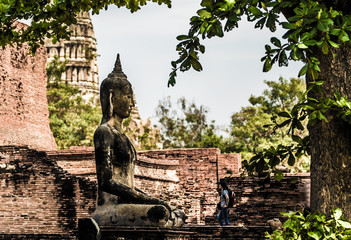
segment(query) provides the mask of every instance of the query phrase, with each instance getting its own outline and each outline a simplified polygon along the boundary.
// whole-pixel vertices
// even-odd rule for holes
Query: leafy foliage
[[[108,6],[113,4],[119,7],[124,7],[128,9],[132,12],[139,10],[141,6],[145,5],[149,2],[154,2],[160,4],[166,4],[169,8],[171,5],[171,0],[119,0],[115,1],[111,0],[87,1],[79,0],[75,1],[43,0],[36,1],[32,0],[1,0],[0,5],[0,46],[4,47],[9,44],[27,42],[34,53],[39,46],[39,43],[43,44],[44,38],[51,38],[54,43],[62,39],[69,39],[70,34],[68,26],[76,23],[76,16],[82,11],[86,12],[91,10],[93,14],[98,14],[100,10],[104,9],[107,10]],[[22,19],[32,19],[31,25],[27,28],[19,31],[15,31],[15,26],[12,24],[16,21]]]
[[[331,216],[326,216],[325,214],[317,213],[309,213],[305,215],[298,211],[299,212],[280,213],[288,218],[283,225],[283,230],[276,230],[271,234],[266,233],[266,239],[277,240],[281,240],[290,239],[294,240],[301,239],[308,240],[331,239],[341,239],[345,240],[347,239],[351,239],[351,223],[346,221],[341,217],[343,212],[339,209],[336,209]]]
[[[303,123],[308,116],[308,125],[314,125],[318,121],[328,121],[325,115],[327,111],[334,111],[338,117],[351,124],[351,103],[346,97],[342,97],[339,93],[334,93],[334,99],[326,98],[317,99],[309,97],[307,97],[308,92],[313,91],[318,92],[322,91],[321,86],[323,82],[319,81],[307,89],[302,98],[290,111],[284,111],[277,114],[282,118],[280,122],[275,118],[273,118],[274,123],[273,125],[275,130],[280,129],[280,131],[287,126],[288,128],[287,134],[290,134],[293,144],[285,145],[280,144],[276,147],[271,146],[270,148],[263,150],[252,157],[249,161],[245,160],[243,161],[243,165],[249,174],[266,172],[268,173],[273,171],[277,180],[281,179],[282,175],[281,171],[276,169],[276,166],[287,159],[289,165],[294,166],[296,159],[300,158],[304,155],[310,155],[310,144],[309,135],[301,136],[300,131],[304,131],[305,127]]]
[[[279,24],[286,30],[282,38],[272,37],[269,44],[265,45],[265,55],[261,58],[264,72],[270,71],[273,65],[288,66],[289,61],[303,61],[304,65],[299,72],[299,76],[307,76],[311,81],[303,99],[289,111],[284,111],[277,116],[285,119],[282,123],[278,117],[275,121],[273,128],[277,130],[282,127],[288,127],[288,132],[291,136],[293,143],[285,146],[281,144],[267,148],[258,153],[248,161],[244,161],[243,165],[249,173],[274,172],[276,179],[281,179],[282,172],[275,167],[287,158],[288,163],[293,165],[296,159],[305,154],[310,155],[310,143],[309,136],[302,137],[295,133],[304,129],[302,122],[309,116],[309,124],[314,124],[318,121],[328,121],[324,113],[334,111],[338,112],[338,116],[347,121],[349,116],[348,107],[349,103],[346,98],[335,93],[336,100],[322,97],[323,82],[318,80],[320,69],[320,61],[317,57],[319,52],[326,54],[333,54],[336,48],[343,46],[350,46],[351,20],[351,8],[348,1],[286,0],[288,1],[274,0],[201,0],[201,9],[190,20],[190,28],[188,34],[178,36],[179,43],[177,47],[179,58],[171,63],[172,67],[168,83],[169,86],[175,86],[177,71],[186,71],[192,68],[197,71],[203,70],[199,61],[199,53],[205,53],[205,48],[200,42],[200,38],[224,37],[224,31],[230,31],[237,27],[242,17],[246,16],[249,22],[255,22],[255,28],[261,29],[265,27],[274,32]],[[310,91],[319,93],[320,97],[316,99],[307,96]],[[196,67],[192,64],[196,59]]]
[[[315,48],[320,48],[325,55],[334,48],[338,48],[343,44],[351,42],[349,36],[351,32],[351,15],[344,15],[343,11],[347,9],[336,10],[333,1],[320,1],[306,0],[302,1],[292,0],[287,1],[273,0],[202,0],[201,5],[203,8],[197,11],[197,15],[190,19],[190,29],[187,35],[181,35],[176,38],[180,41],[176,48],[179,54],[179,59],[172,62],[172,69],[168,84],[173,86],[176,82],[175,80],[178,70],[182,71],[186,71],[192,68],[197,71],[201,71],[202,67],[199,61],[198,53],[205,53],[205,48],[200,42],[199,37],[206,38],[219,37],[223,37],[225,31],[230,31],[238,27],[239,22],[243,16],[247,16],[248,21],[255,22],[255,28],[262,29],[264,26],[274,32],[279,24],[287,31],[281,38],[271,37],[271,44],[265,45],[266,54],[262,59],[264,72],[271,70],[273,64],[278,63],[279,66],[288,66],[289,61],[303,61],[305,64],[299,72],[299,77],[304,75],[309,74],[316,80],[320,71],[319,64],[319,60],[311,54]],[[281,12],[288,18],[281,20]]]
[[[164,148],[205,148],[220,147],[222,143],[222,137],[218,137],[215,133],[214,121],[208,124],[206,119],[207,109],[203,106],[198,107],[195,103],[189,103],[185,98],[181,98],[178,100],[178,104],[181,111],[181,116],[177,111],[173,109],[170,97],[168,97],[160,101],[156,110],[156,114],[159,120],[161,131],[161,135]]]
[[[256,155],[254,163],[259,171],[268,168],[255,163],[262,163],[261,158],[267,158],[272,156],[276,152],[283,150],[283,146],[290,145],[294,143],[288,133],[287,121],[283,121],[278,132],[274,123],[281,122],[288,115],[281,112],[284,111],[291,111],[295,104],[302,98],[305,90],[305,85],[302,79],[290,79],[290,81],[280,78],[279,81],[264,81],[270,89],[265,89],[262,96],[251,96],[249,101],[253,106],[243,107],[240,112],[232,114],[231,130],[232,144],[226,147],[226,151],[241,152],[243,159],[250,159]],[[308,171],[309,167],[309,159],[300,155],[297,160],[298,164],[295,164],[295,158],[290,157],[285,166],[289,166],[293,171]],[[302,121],[303,128],[297,133],[300,138],[308,135],[306,127],[308,121]],[[269,149],[266,156],[262,155],[256,156],[267,149]],[[246,161],[244,163],[246,167],[249,162]],[[277,150],[275,146],[281,146]],[[268,163],[269,159],[264,161]],[[280,160],[278,164],[282,162]]]
[[[61,80],[61,75],[65,69],[66,62],[61,62],[56,56],[53,61],[48,64],[47,71],[48,79],[47,88],[47,92],[50,126],[59,149],[65,149],[71,146],[93,146],[93,135],[101,120],[101,109],[91,102],[87,103],[82,99],[79,89],[66,83]]]
[[[147,120],[146,122],[144,121],[140,121],[140,124],[135,125],[132,120],[133,116],[134,115],[130,115],[129,118],[125,119],[123,122],[122,127],[125,132],[125,133],[132,142],[136,150],[150,150],[159,149],[159,145],[161,141],[161,137],[158,129],[152,129],[151,122]]]

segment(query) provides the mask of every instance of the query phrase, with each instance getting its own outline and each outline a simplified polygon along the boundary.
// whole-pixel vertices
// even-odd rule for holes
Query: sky
[[[93,15],[92,19],[97,45],[99,74],[100,82],[112,71],[117,54],[120,54],[122,66],[124,72],[133,86],[139,111],[142,119],[151,118],[153,124],[157,123],[155,111],[160,100],[168,96],[174,101],[174,107],[176,108],[176,100],[182,97],[194,102],[199,106],[202,105],[208,108],[208,120],[215,120],[216,125],[226,127],[230,125],[230,116],[249,104],[248,100],[251,95],[260,95],[266,87],[263,80],[276,81],[281,77],[286,78],[296,77],[302,64],[293,62],[287,67],[280,68],[276,66],[268,73],[262,73],[263,64],[260,60],[264,55],[264,45],[268,43],[272,36],[281,36],[283,31],[278,29],[273,35],[269,30],[255,29],[253,24],[243,21],[239,23],[239,28],[225,34],[224,38],[213,38],[202,41],[206,48],[205,54],[200,54],[200,61],[204,70],[200,72],[192,70],[183,73],[179,72],[176,85],[172,87],[167,87],[168,76],[171,71],[171,61],[176,60],[178,55],[176,51],[177,36],[188,32],[190,18],[195,15],[197,10],[201,8],[199,0],[174,0],[171,8],[153,3],[149,3],[137,12],[132,14],[129,10],[112,6],[106,11],[101,11],[99,15]]]

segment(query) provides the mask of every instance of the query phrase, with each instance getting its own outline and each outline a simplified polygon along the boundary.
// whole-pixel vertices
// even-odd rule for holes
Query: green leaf
[[[193,58],[191,60],[191,64],[194,70],[198,71],[202,71],[203,69],[199,61]]]
[[[338,220],[338,223],[343,227],[348,229],[351,228],[351,223],[341,220]]]
[[[335,48],[339,48],[339,44],[336,43],[330,40],[328,40],[329,44]]]
[[[304,130],[304,127],[301,121],[300,120],[296,120],[296,125],[297,129],[302,130],[300,131]]]
[[[303,43],[299,43],[297,46],[298,48],[302,49],[306,49],[309,47],[307,46]]]
[[[276,170],[274,174],[274,179],[277,181],[281,181],[284,177],[284,175],[282,171],[278,170]]]
[[[288,163],[290,166],[294,166],[295,162],[295,156],[293,154],[289,154]]]
[[[262,13],[259,9],[253,6],[250,6],[248,9],[252,14],[256,16],[260,16]]]
[[[265,167],[265,163],[266,164],[264,160],[261,158],[257,163],[255,167],[255,169],[257,173],[262,173]]]
[[[197,11],[197,13],[200,17],[205,19],[207,18],[211,18],[212,16],[212,14],[206,10],[205,9],[201,9]]]
[[[270,31],[274,32],[276,28],[275,25],[276,18],[277,16],[273,14],[269,14],[266,24],[266,27],[270,29]]]
[[[200,45],[199,48],[200,52],[203,53],[205,52],[205,46],[204,45]]]
[[[333,215],[333,216],[335,220],[339,220],[341,218],[342,214],[342,210],[340,209],[335,209]]]
[[[298,143],[301,143],[301,138],[300,137],[296,135],[292,135],[293,142],[294,141]]]
[[[216,25],[215,23],[216,35],[219,37],[223,37],[224,35],[223,31],[222,26],[219,21]]]
[[[288,228],[291,229],[293,225],[292,219],[290,218],[289,219],[285,221],[282,227],[284,228]],[[287,213],[283,213],[286,214],[285,216],[289,214]],[[291,217],[291,215],[287,216],[287,217]]]
[[[282,123],[278,125],[280,128],[285,126],[291,123],[291,119],[287,119],[289,120],[286,120]]]
[[[255,25],[255,28],[261,28],[261,30],[264,26],[266,19],[266,17],[261,18]]]
[[[300,77],[306,74],[308,70],[308,65],[307,64],[303,66],[299,72],[298,77]]]
[[[271,53],[272,51],[271,46],[267,44],[265,45],[265,49],[267,53]]]
[[[325,23],[327,22],[322,21],[318,21],[317,25],[317,29],[322,32],[328,32],[329,28],[327,24]]]
[[[271,59],[267,58],[264,63],[263,70],[263,72],[267,72],[271,70],[272,66]]]
[[[182,63],[180,67],[180,71],[185,72],[183,71],[188,71],[190,69],[191,65],[191,57],[187,57]]]
[[[350,41],[350,39],[348,35],[345,31],[342,31],[340,35],[339,34],[339,39],[344,42],[346,42]]]
[[[275,46],[280,48],[281,47],[281,43],[279,39],[275,37],[272,37],[270,40],[273,45],[275,45]]]
[[[324,114],[323,115],[321,111],[318,111],[316,112],[317,116],[316,115],[317,119],[326,121],[327,123],[328,121]]]
[[[279,54],[279,64],[280,68],[282,66],[288,66],[288,59],[284,50]]]
[[[295,29],[298,27],[296,25],[288,22],[283,22],[282,25],[283,28],[291,30]]]
[[[6,9],[4,4],[2,3],[0,3],[0,12],[5,12]]]
[[[280,112],[279,111],[278,116],[287,118],[291,118],[291,116],[288,112],[284,111],[286,112]]]
[[[318,240],[321,239],[322,235],[320,232],[308,232],[308,236],[309,236],[314,239]]]
[[[207,22],[203,22],[201,25],[200,30],[201,35],[203,33],[207,30],[208,23]]]
[[[302,42],[307,46],[312,46],[316,45],[317,41],[315,40],[309,40]]]
[[[212,0],[202,0],[201,5],[201,6],[209,8],[212,6]]]
[[[329,33],[332,35],[337,36],[340,34],[341,30],[342,29],[337,29],[336,28],[332,29],[333,30]]]
[[[227,5],[229,8],[230,11],[234,6],[236,2],[235,0],[225,0]]]
[[[280,163],[280,161],[279,157],[275,156],[272,156],[269,161],[269,164],[272,168],[276,166]]]
[[[179,41],[180,41],[188,39],[192,38],[191,37],[187,35],[180,35],[175,38]]]

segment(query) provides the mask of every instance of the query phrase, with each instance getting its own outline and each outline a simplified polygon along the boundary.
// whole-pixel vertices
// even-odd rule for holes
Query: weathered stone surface
[[[49,126],[48,114],[49,116],[46,94],[46,51],[44,47],[39,48],[33,57],[29,52],[29,47],[24,43],[22,47],[7,47],[4,49],[0,49],[0,120],[1,124],[0,131],[0,145],[27,145],[32,148],[44,150],[55,150],[57,147]],[[26,27],[26,25],[18,22],[16,24],[18,29]]]
[[[161,226],[165,226],[170,216],[169,212],[164,206],[160,205],[131,204],[119,204],[117,205],[113,205],[105,206],[102,208],[98,208],[94,213],[93,218],[99,226],[155,226],[153,227]]]
[[[69,40],[63,40],[54,44],[53,44],[51,39],[45,39],[45,46],[47,49],[47,53],[48,62],[51,62],[54,58],[54,56],[58,56],[61,61],[67,60],[66,70],[62,75],[62,80],[70,84],[79,88],[84,99],[88,101],[92,98],[95,99],[96,104],[98,102],[99,90],[99,78],[98,74],[96,41],[92,22],[88,12],[80,12],[77,17],[77,23],[73,24],[69,27],[72,32],[71,36]]]
[[[102,113],[102,118],[100,126],[95,130],[94,137],[95,157],[98,191],[97,208],[92,218],[101,226],[119,225],[122,226],[166,226],[171,227],[185,222],[184,212],[177,210],[177,214],[170,214],[176,209],[172,209],[168,203],[154,196],[149,195],[135,187],[134,173],[135,163],[137,158],[135,149],[133,145],[122,129],[122,121],[130,116],[134,103],[132,86],[123,72],[118,53],[114,69],[101,84],[100,93],[100,98]],[[181,219],[179,222],[177,218]]]

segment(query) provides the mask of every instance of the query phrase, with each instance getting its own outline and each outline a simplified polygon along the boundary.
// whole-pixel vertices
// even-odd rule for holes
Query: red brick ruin
[[[10,47],[0,51],[0,122],[0,239],[76,239],[78,219],[90,217],[95,208],[96,194],[96,180],[94,154],[93,148],[75,148],[58,151],[49,127],[46,95],[45,50],[41,47],[35,57],[29,54],[28,48],[25,44],[22,48]],[[199,232],[191,239],[205,239],[219,235],[218,239],[232,239],[235,234],[249,236],[252,229],[259,232],[260,239],[267,229],[266,221],[273,218],[282,218],[279,212],[300,209],[309,205],[309,174],[287,174],[283,180],[278,182],[268,178],[257,178],[241,177],[241,154],[222,154],[219,149],[174,149],[169,150],[139,151],[135,172],[136,187],[155,197],[163,199],[184,210],[187,216],[185,229]],[[229,218],[231,225],[239,227],[230,229],[230,234],[223,238],[222,228],[218,228],[216,205],[218,201],[217,180],[228,177],[228,186],[237,193],[238,202],[231,211]],[[253,237],[245,239],[258,239]]]
[[[218,196],[216,183],[218,178],[229,177],[227,170],[234,172],[229,179],[228,184],[238,194],[238,204],[231,210],[230,217],[231,225],[242,226],[265,226],[268,219],[281,218],[280,211],[296,210],[308,205],[309,193],[309,176],[305,174],[287,174],[285,178],[279,182],[270,179],[258,178],[240,177],[240,154],[221,154],[218,149],[176,149],[171,150],[144,151],[138,152],[138,160],[136,164],[136,187],[152,195],[163,199],[185,210],[188,217],[186,221],[188,226],[200,225],[205,226],[211,226],[218,225],[216,220]],[[22,238],[36,234],[54,236],[58,239],[66,239],[76,235],[78,219],[89,217],[94,210],[96,197],[96,182],[94,158],[94,152],[90,150],[67,150],[43,152],[19,146],[0,146],[1,167],[0,184],[1,190],[0,203],[0,237],[17,236],[22,233]]]
[[[46,93],[46,49],[43,47],[39,48],[34,57],[29,51],[29,47],[25,44],[21,47],[8,47],[4,49],[0,49],[0,134],[0,145],[27,145],[33,148],[47,150],[52,150],[56,149],[56,144],[49,126],[48,114],[49,115]],[[16,25],[19,30],[27,25],[17,22]]]

